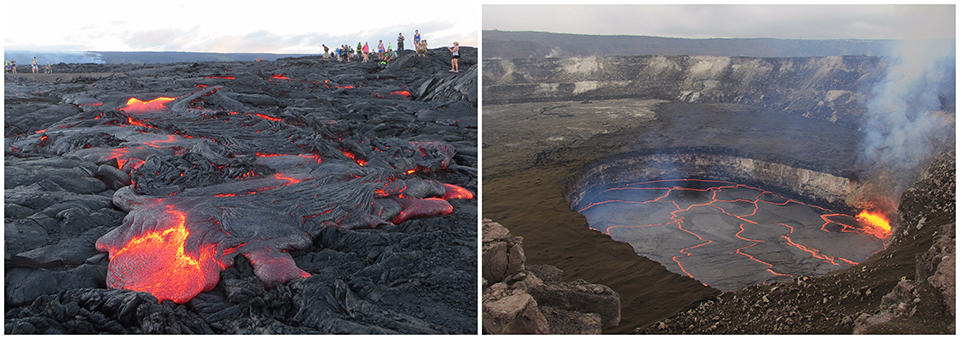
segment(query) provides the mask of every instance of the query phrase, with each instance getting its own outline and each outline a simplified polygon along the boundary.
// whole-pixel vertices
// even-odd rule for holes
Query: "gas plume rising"
[[[939,146],[952,145],[955,119],[953,110],[955,98],[955,44],[945,44],[941,41],[903,40],[887,60],[884,78],[873,87],[870,100],[866,103],[867,111],[861,130],[866,134],[860,146],[859,166],[867,171],[867,181],[885,181],[886,183],[867,196],[878,196],[894,201],[915,179],[916,174],[932,157]],[[867,204],[873,199],[864,197],[858,204]]]

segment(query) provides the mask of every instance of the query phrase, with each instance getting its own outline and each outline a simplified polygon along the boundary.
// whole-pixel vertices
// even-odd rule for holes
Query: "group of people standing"
[[[17,68],[15,59],[8,60],[5,59],[5,72],[17,73]],[[40,64],[35,56],[30,63],[31,67],[32,73],[39,73]],[[48,61],[44,73],[52,73],[52,69]]]
[[[369,61],[372,51],[368,43],[362,43],[358,42],[356,49],[347,44],[342,45],[334,50],[332,55],[336,57],[338,61],[348,61],[355,57],[363,62]],[[376,47],[377,60],[384,64],[393,60],[398,57],[397,51],[403,51],[405,38],[401,31],[397,38],[397,50],[393,50],[392,42],[385,47],[382,39],[379,41]],[[428,49],[428,45],[427,40],[422,40],[419,30],[415,30],[414,39],[414,47],[417,56],[425,56]],[[450,72],[459,72],[458,61],[460,56],[459,51],[459,44],[455,41],[452,47],[447,48],[452,53],[451,68]],[[328,60],[331,55],[330,48],[324,44],[322,46],[324,50],[324,60]]]

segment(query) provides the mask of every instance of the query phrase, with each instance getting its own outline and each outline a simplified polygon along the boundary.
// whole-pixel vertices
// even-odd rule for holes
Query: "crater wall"
[[[666,152],[633,152],[600,159],[589,164],[573,179],[565,195],[572,208],[580,204],[591,187],[598,187],[608,184],[654,180],[691,178],[730,181],[774,191],[779,194],[839,210],[848,210],[843,199],[856,191],[860,184],[840,175],[834,168],[815,169],[811,165],[788,159],[779,159],[769,156],[755,156],[729,150],[712,149],[678,150],[674,153]]]
[[[799,112],[803,116],[850,126],[857,126],[866,110],[864,103],[869,99],[864,92],[880,79],[885,65],[879,57],[849,56],[770,58],[704,56],[644,56],[587,57],[497,60],[484,60],[483,77],[483,96],[485,105],[523,102],[628,98],[659,99],[677,102],[704,103],[732,103],[757,106],[779,110]]]

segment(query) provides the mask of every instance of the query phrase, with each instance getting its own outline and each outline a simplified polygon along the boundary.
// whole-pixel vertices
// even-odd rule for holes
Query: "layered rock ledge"
[[[512,236],[504,226],[485,218],[483,224],[483,334],[599,334],[604,329],[618,326],[620,319],[620,306],[619,295],[607,286],[589,283],[582,280],[567,282],[560,281],[563,272],[552,265],[536,265],[526,266],[521,237]]]

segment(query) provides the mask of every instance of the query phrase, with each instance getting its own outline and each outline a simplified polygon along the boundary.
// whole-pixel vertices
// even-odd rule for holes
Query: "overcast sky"
[[[954,5],[696,5],[483,5],[483,30],[538,31],[565,33],[610,35],[638,35],[689,38],[772,38],[795,39],[863,39],[956,38],[956,10]]]
[[[197,0],[139,1],[78,1],[44,0],[31,2],[18,2],[16,6],[7,6],[3,19],[4,50],[72,51],[182,51],[205,52],[322,53],[321,43],[332,47],[344,44],[356,45],[358,41],[367,42],[374,48],[379,40],[396,45],[396,38],[401,31],[407,37],[405,49],[411,49],[414,30],[418,30],[431,47],[449,46],[455,41],[466,46],[478,46],[480,3],[460,3],[455,7],[441,2],[355,1],[300,1],[284,0],[250,1]]]

